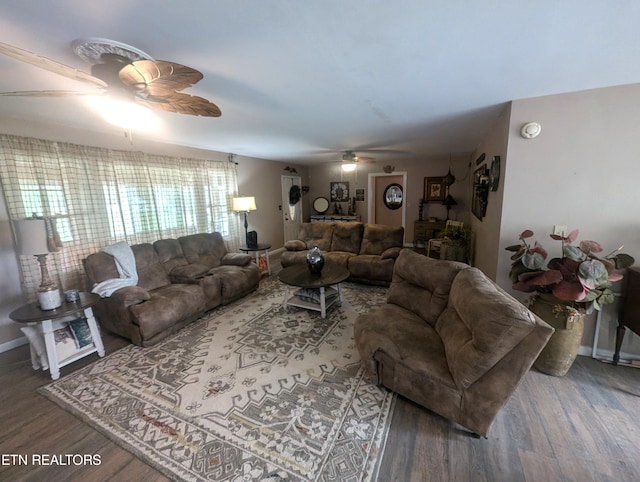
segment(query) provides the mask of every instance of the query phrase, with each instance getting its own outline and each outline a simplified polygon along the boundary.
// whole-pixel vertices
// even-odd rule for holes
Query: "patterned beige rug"
[[[387,290],[346,283],[343,290],[343,305],[330,308],[325,319],[320,319],[319,313],[292,307],[282,309],[283,287],[276,279],[264,279],[258,291],[234,304],[215,310],[169,339],[152,348],[128,346],[41,389],[42,393],[171,478],[178,480],[237,481],[241,480],[298,481],[344,480],[363,481],[375,480],[395,399],[392,393],[363,381],[363,371],[353,339],[353,323],[356,316],[383,302]]]

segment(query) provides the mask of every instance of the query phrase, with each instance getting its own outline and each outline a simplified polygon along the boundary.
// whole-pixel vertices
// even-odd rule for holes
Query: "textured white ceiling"
[[[3,0],[0,4],[0,40],[83,70],[90,69],[69,47],[78,37],[103,37],[130,44],[158,59],[177,62],[200,70],[205,78],[184,92],[208,98],[222,108],[222,118],[205,118],[158,112],[159,124],[153,131],[136,130],[135,136],[181,145],[289,162],[314,163],[339,159],[341,151],[352,150],[383,162],[472,152],[509,100],[638,82],[640,78],[640,45],[637,34],[640,23],[640,3],[636,0],[599,1],[593,0],[487,0],[483,1],[461,0],[236,0],[232,1],[188,0],[110,0],[106,2],[79,0]],[[104,132],[114,132],[81,98],[44,98],[0,97],[0,115]],[[87,89],[83,84],[0,55],[0,91],[51,89]]]

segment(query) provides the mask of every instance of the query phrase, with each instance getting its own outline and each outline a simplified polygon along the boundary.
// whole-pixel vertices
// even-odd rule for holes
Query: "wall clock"
[[[330,182],[330,196],[331,202],[345,202],[349,200],[349,182]]]
[[[314,200],[313,205],[314,210],[320,215],[324,214],[329,208],[329,201],[324,197],[319,197]]]

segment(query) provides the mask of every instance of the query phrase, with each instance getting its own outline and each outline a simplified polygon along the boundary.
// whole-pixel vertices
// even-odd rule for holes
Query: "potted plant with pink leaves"
[[[557,330],[533,366],[548,374],[559,376],[565,375],[577,355],[582,337],[585,315],[593,312],[614,301],[612,284],[622,279],[625,269],[634,263],[634,258],[621,252],[622,246],[603,256],[604,249],[598,242],[590,240],[577,241],[579,230],[572,231],[567,235],[550,235],[553,240],[560,242],[560,256],[547,260],[549,252],[537,241],[532,241],[534,234],[531,230],[525,230],[519,235],[520,244],[507,247],[506,250],[513,252],[510,276],[514,290],[533,293],[529,301],[529,308]]]

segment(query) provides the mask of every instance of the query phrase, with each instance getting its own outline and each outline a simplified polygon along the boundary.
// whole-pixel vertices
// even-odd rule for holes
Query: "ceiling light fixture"
[[[342,166],[342,170],[345,172],[351,172],[355,170],[357,166],[355,163],[343,163]]]
[[[100,103],[99,110],[104,119],[109,123],[116,126],[131,129],[135,127],[147,127],[149,123],[153,122],[154,118],[153,114],[150,109],[137,103],[123,100],[109,98]]]

